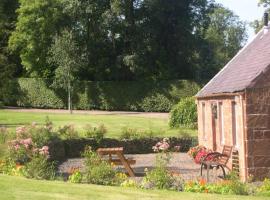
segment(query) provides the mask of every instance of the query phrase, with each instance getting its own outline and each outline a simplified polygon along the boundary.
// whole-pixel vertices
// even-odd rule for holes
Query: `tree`
[[[266,7],[270,6],[270,0],[259,0],[259,5],[264,5],[262,6]]]
[[[13,78],[21,74],[22,71],[21,68],[19,57],[16,53],[11,53],[8,48],[8,40],[12,32],[15,28],[15,24],[17,16],[15,11],[19,5],[17,0],[1,0],[0,3],[0,101],[7,103],[11,103],[15,96],[16,92],[15,87],[16,89],[16,84]]]
[[[19,0],[20,6],[18,10],[18,19],[16,24],[16,28],[9,39],[9,48],[14,52],[19,52],[23,67],[24,67],[28,74],[32,76],[45,77],[49,77],[53,76],[54,69],[53,66],[48,63],[46,59],[49,47],[51,46],[53,36],[59,31],[60,24],[62,23],[63,17],[61,10],[61,0]]]
[[[247,38],[246,31],[246,24],[239,19],[231,10],[225,8],[218,4],[217,3],[209,14],[209,19],[210,19],[208,27],[205,31],[203,38],[202,47],[200,54],[201,58],[200,62],[201,66],[199,69],[199,73],[198,78],[201,80],[208,80],[214,76],[242,47],[245,43]]]
[[[65,90],[67,94],[68,109],[72,114],[72,93],[73,95],[75,81],[77,80],[77,74],[82,63],[79,53],[79,48],[77,44],[74,40],[74,37],[72,31],[65,30],[59,35],[55,36],[54,41],[50,49],[50,57],[48,58],[48,62],[56,66],[55,75],[53,86],[57,88],[61,88]]]

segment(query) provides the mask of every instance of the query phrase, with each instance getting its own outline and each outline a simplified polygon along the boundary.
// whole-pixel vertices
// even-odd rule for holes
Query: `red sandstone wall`
[[[225,140],[223,145],[221,142],[220,135],[219,124],[220,120],[218,118],[216,121],[216,137],[217,151],[221,152],[224,144],[226,145],[230,145],[233,146],[232,123],[232,103],[234,100],[237,104],[237,123],[238,129],[237,133],[238,141],[238,147],[234,147],[234,150],[238,150],[239,154],[240,175],[244,181],[246,179],[245,174],[245,168],[244,139],[244,130],[243,126],[244,120],[242,113],[245,113],[244,106],[242,99],[242,96],[223,96],[219,97],[206,98],[197,100],[198,116],[198,134],[199,144],[203,145],[213,150],[213,141],[212,118],[211,103],[217,103],[222,102],[223,108],[223,131]],[[203,137],[202,110],[201,106],[204,101],[205,105],[205,137]],[[232,168],[231,159],[227,167]]]
[[[248,171],[249,175],[254,176],[255,179],[262,179],[266,177],[270,177],[270,88],[265,88],[261,89],[253,89],[246,92],[247,95],[246,100],[246,105],[247,119],[246,123],[247,139],[247,145],[248,167]]]

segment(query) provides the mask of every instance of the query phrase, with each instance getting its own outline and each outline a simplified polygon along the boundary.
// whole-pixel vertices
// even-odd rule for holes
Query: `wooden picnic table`
[[[129,176],[134,177],[135,175],[133,170],[130,165],[136,163],[136,161],[132,159],[126,159],[123,153],[123,147],[118,147],[114,148],[99,148],[97,151],[98,154],[102,157],[106,155],[110,156],[109,157],[108,160],[110,163],[114,163],[116,165],[123,165],[127,171],[129,175]],[[115,155],[119,158],[117,159],[113,158],[113,155]]]

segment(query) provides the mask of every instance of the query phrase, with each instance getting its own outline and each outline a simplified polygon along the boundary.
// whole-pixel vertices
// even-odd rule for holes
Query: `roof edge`
[[[254,42],[253,41],[260,35],[260,33],[264,31],[264,28],[263,28],[251,39],[253,40],[251,40],[240,50],[238,52],[223,68],[205,85],[195,96],[197,99],[197,97],[201,97],[202,96],[203,98],[203,95],[200,95],[201,92],[218,76],[228,67],[230,63],[238,57],[250,44]],[[208,94],[210,95],[214,94],[212,93],[213,94]]]
[[[218,97],[223,97],[236,96],[243,95],[244,93],[244,91],[237,91],[239,92],[235,92],[229,93],[231,92],[225,93],[218,93],[202,96],[196,96],[194,97],[198,100],[207,98]]]

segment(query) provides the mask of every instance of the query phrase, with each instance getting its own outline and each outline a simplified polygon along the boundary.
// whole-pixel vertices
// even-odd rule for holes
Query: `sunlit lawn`
[[[166,200],[228,200],[263,200],[268,198],[266,197],[240,196],[222,195],[202,194],[179,192],[166,191],[146,190],[127,188],[119,187],[97,186],[99,185],[74,184],[56,181],[43,181],[31,180],[19,177],[15,177],[0,175],[0,200],[47,200],[51,199],[56,200]]]
[[[7,127],[11,130],[13,130],[18,126],[28,124],[35,122],[42,125],[45,121],[47,115],[56,127],[62,126],[68,124],[73,124],[78,131],[82,133],[84,128],[87,124],[91,124],[92,126],[96,126],[100,124],[104,124],[108,131],[106,137],[112,137],[117,138],[121,134],[121,130],[123,127],[134,128],[141,130],[152,130],[156,136],[166,137],[169,136],[175,136],[177,137],[186,134],[192,136],[196,136],[196,131],[192,129],[170,129],[168,125],[168,120],[166,119],[149,118],[143,117],[138,117],[123,115],[100,115],[78,114],[56,114],[40,112],[41,113],[27,112],[20,112],[4,110],[0,110],[0,125],[3,125]]]

